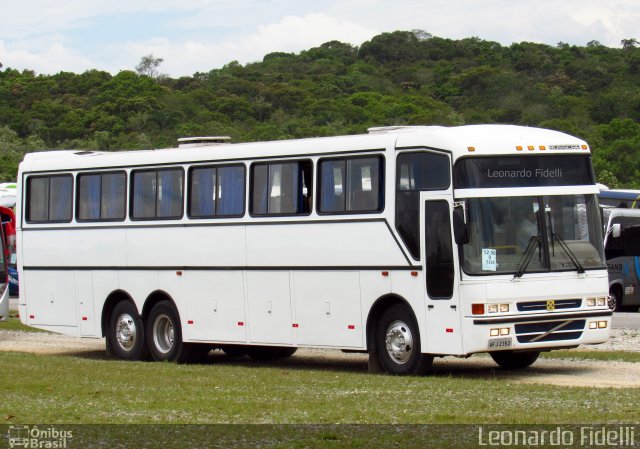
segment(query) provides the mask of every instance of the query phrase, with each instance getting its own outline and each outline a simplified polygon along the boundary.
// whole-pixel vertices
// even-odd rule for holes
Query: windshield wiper
[[[536,247],[540,241],[539,236],[532,236],[516,268],[516,271],[514,275],[514,279],[522,277],[528,266],[535,252]]]
[[[557,242],[567,255],[577,270],[578,273],[581,274],[585,273],[585,269],[579,261],[575,254],[568,246],[566,242],[561,237],[556,234],[552,232],[552,241]]]

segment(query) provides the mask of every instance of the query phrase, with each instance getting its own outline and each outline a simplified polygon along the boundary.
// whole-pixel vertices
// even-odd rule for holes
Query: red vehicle
[[[5,250],[4,259],[6,263],[9,275],[9,288],[11,296],[18,296],[18,290],[17,257],[15,219],[15,215],[12,209],[4,206],[0,206],[0,217],[2,221],[2,225],[4,238],[4,246]]]

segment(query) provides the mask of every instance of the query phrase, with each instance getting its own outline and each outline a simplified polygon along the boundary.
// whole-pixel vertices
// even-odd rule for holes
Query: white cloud
[[[280,22],[259,26],[256,33],[234,41],[226,41],[214,43],[205,43],[190,41],[177,43],[164,39],[157,39],[146,42],[132,42],[127,45],[127,52],[130,58],[139,58],[149,53],[164,59],[164,63],[160,67],[160,72],[167,72],[173,76],[190,75],[198,71],[205,72],[234,60],[245,63],[261,60],[265,54],[276,51],[289,52],[298,52],[332,40],[339,40],[358,45],[376,35],[378,30],[367,28],[351,22],[330,17],[323,14],[309,14],[303,17],[286,16]]]
[[[77,73],[85,71],[92,68],[99,69],[105,66],[84,56],[54,40],[42,39],[42,44],[37,47],[39,51],[35,51],[25,48],[13,47],[0,40],[0,60],[6,68],[25,69],[33,70],[37,73],[57,73],[61,71],[75,72]]]
[[[595,39],[608,46],[619,47],[621,38],[639,38],[637,25],[640,21],[640,2],[636,0],[535,0],[486,0],[482,2],[474,0],[352,0],[118,0],[25,0],[18,2],[5,2],[2,7],[3,23],[0,29],[0,60],[5,66],[47,73],[63,70],[80,72],[92,68],[104,69],[114,73],[122,69],[133,69],[142,56],[151,53],[166,60],[160,68],[172,76],[187,75],[216,68],[233,60],[243,63],[260,60],[267,53],[276,51],[295,52],[335,40],[358,45],[383,31],[422,29],[436,36],[455,39],[473,36],[507,45],[513,42],[530,41],[554,45],[559,41],[580,45]],[[119,27],[121,18],[126,18],[127,28]]]

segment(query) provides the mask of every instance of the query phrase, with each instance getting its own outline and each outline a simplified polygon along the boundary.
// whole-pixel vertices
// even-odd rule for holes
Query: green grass
[[[88,353],[81,356],[47,356],[19,353],[0,353],[0,416],[7,424],[34,423],[206,424],[210,423],[259,424],[404,424],[433,423],[544,424],[605,422],[618,423],[636,423],[640,418],[640,389],[600,389],[521,384],[496,377],[489,368],[480,375],[463,371],[446,372],[426,377],[398,377],[366,373],[365,363],[329,365],[309,363],[296,364],[292,361],[267,364],[243,360],[235,361],[215,356],[204,365],[178,365],[170,363],[126,362],[106,359],[101,353]]]
[[[545,352],[541,354],[542,357],[554,359],[561,358],[568,358],[582,360],[616,361],[640,363],[640,352],[607,351],[591,351],[569,350],[559,350],[557,351]]]
[[[10,310],[8,319],[4,321],[0,321],[0,330],[6,330],[32,332],[47,332],[42,330],[27,326],[21,323],[17,311]]]

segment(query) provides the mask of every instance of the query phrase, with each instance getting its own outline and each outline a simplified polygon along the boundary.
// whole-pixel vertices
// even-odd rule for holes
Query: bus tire
[[[490,355],[492,358],[501,368],[511,370],[517,370],[526,369],[536,361],[540,355],[539,351],[522,352],[510,351],[498,351],[496,352],[491,352]]]
[[[194,349],[194,345],[183,343],[182,339],[181,326],[178,312],[172,302],[168,300],[163,300],[154,305],[151,310],[147,319],[147,339],[151,357],[156,361],[174,361],[180,363],[184,363],[190,361]]]
[[[395,304],[383,312],[378,325],[376,335],[376,346],[380,363],[386,372],[393,375],[418,375],[426,373],[431,367],[434,357],[420,353],[420,338],[418,325],[409,307],[404,304]]]
[[[107,336],[107,351],[116,357],[125,360],[144,360],[148,359],[149,353],[146,342],[143,322],[134,304],[128,300],[123,300],[116,304],[110,316],[109,323],[109,328]]]
[[[613,310],[617,312],[622,311],[623,308],[622,303],[622,288],[616,285],[610,289],[609,307]]]

